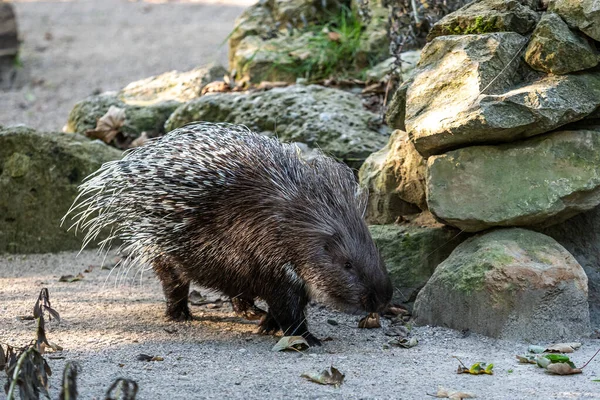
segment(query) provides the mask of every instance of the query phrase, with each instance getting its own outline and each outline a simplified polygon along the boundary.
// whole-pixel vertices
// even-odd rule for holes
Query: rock
[[[389,75],[396,61],[396,57],[390,57],[374,66],[366,71],[366,75],[367,81],[373,81],[375,82],[383,80],[388,75]],[[401,61],[400,66],[401,71],[401,76],[404,81],[410,79],[419,60],[420,56],[420,50],[414,50],[401,53],[400,57]]]
[[[404,130],[406,130],[405,122],[406,112],[406,101],[408,88],[412,85],[414,79],[410,78],[402,83],[395,92],[389,104],[386,114],[386,122],[390,128]]]
[[[154,105],[161,102],[176,101],[182,103],[186,102],[201,96],[202,89],[209,83],[222,79],[227,74],[227,70],[223,67],[219,65],[210,65],[183,72],[172,71],[131,83],[117,93],[120,100],[129,105]]]
[[[83,240],[72,232],[67,232],[69,225],[67,220],[61,228],[61,219],[70,207],[77,193],[77,187],[85,177],[99,168],[102,163],[120,158],[121,152],[98,141],[92,141],[79,135],[59,133],[39,133],[34,130],[22,127],[0,128],[0,252],[28,253],[54,252],[80,249]]]
[[[537,13],[527,6],[516,0],[477,0],[446,16],[433,25],[426,39],[430,41],[439,36],[454,35],[481,34],[495,32],[516,32],[520,34],[527,34],[534,28],[539,18]]]
[[[476,97],[476,89],[470,89],[461,85],[457,88],[444,89],[427,102],[429,95],[423,95],[424,85],[421,81],[410,86],[408,91],[406,125],[417,150],[425,156],[442,153],[451,149],[475,144],[509,142],[548,132],[568,123],[582,119],[594,112],[600,104],[600,72],[593,71],[561,76],[546,76],[531,83],[520,86],[501,94],[488,94]],[[441,84],[426,89],[433,90],[441,88]],[[424,112],[417,109],[419,103],[425,107]]]
[[[371,153],[384,147],[389,136],[387,127],[380,125],[377,115],[364,109],[358,97],[340,90],[313,85],[294,85],[261,92],[245,93],[221,93],[209,94],[180,106],[166,122],[165,129],[169,131],[192,121],[225,122],[243,124],[255,131],[268,135],[275,135],[283,141],[304,143],[313,148],[318,147],[326,153],[343,160],[351,166],[358,168]]]
[[[571,31],[565,22],[557,15],[553,13],[545,13],[533,33],[526,51],[525,60],[533,69],[547,73],[558,74],[566,74],[595,67],[600,61],[600,54],[590,45],[586,39]]]
[[[457,231],[439,224],[435,224],[428,226],[420,226],[412,224],[404,224],[400,225],[373,225],[369,227],[372,236],[383,258],[395,289],[395,299],[404,303],[413,302],[417,293],[425,284],[431,276],[438,265],[465,239],[466,235],[462,235]]]
[[[170,115],[181,103],[174,101],[167,101],[145,106],[127,104],[120,100],[115,92],[108,92],[103,94],[91,96],[75,104],[74,108],[70,112],[67,124],[63,130],[68,133],[76,133],[85,134],[86,131],[95,129],[98,119],[104,115],[111,106],[119,107],[125,110],[125,121],[121,131],[124,137],[118,137],[118,144],[124,147],[140,136],[143,132],[147,132],[152,137],[165,133],[164,129],[164,125]]]
[[[256,5],[243,15],[235,29],[230,40],[230,70],[235,71],[236,79],[256,83],[264,81],[282,81],[293,83],[298,78],[307,78],[312,82],[340,75],[358,75],[364,69],[389,57],[389,42],[387,30],[388,9],[378,4],[371,4],[372,18],[366,26],[355,14],[351,14],[336,1],[294,0],[279,0],[271,4],[267,1],[262,5]],[[295,17],[294,21],[301,22],[302,29],[294,29],[298,25],[289,19],[289,15],[305,15],[307,9],[313,10],[310,18],[303,19]],[[342,36],[337,39],[331,39],[328,33],[336,33]],[[323,11],[323,5],[327,7],[327,11]],[[280,13],[282,7],[287,11]]]
[[[71,111],[64,131],[70,133],[76,132],[83,134],[89,130],[95,129],[98,119],[104,115],[112,105],[125,110],[125,121],[121,130],[122,136],[117,137],[117,145],[124,148],[140,136],[144,131],[151,138],[165,133],[164,124],[172,112],[181,104],[201,96],[201,92],[205,85],[216,80],[222,79],[227,72],[222,66],[209,65],[184,72],[172,71],[131,83],[117,93],[109,92],[98,95],[91,96],[77,103]]]
[[[580,30],[588,36],[600,42],[600,5],[597,0],[550,0],[548,3],[548,11],[554,12],[558,15],[571,26]]]
[[[233,71],[234,67],[232,63],[238,47],[242,40],[249,36],[254,36],[266,39],[277,35],[271,9],[268,2],[260,1],[245,9],[235,22],[235,26],[229,37],[229,69]]]
[[[419,151],[425,156],[447,149],[446,141],[455,146],[455,129],[462,126],[464,119],[457,120],[460,115],[472,109],[483,91],[489,95],[502,93],[513,85],[520,62],[514,60],[514,56],[526,45],[527,39],[519,34],[511,32],[502,32],[478,35],[456,36],[441,36],[428,43],[422,51],[420,60],[414,73],[414,81],[408,88],[407,94],[405,123],[407,130]]]
[[[561,223],[541,230],[541,232],[553,238],[569,251],[583,268],[588,278],[589,301],[590,307],[590,316],[593,328],[600,326],[600,207],[596,207],[590,211],[580,214]]]
[[[16,19],[12,4],[0,2],[0,88],[5,90],[11,88],[16,78],[17,71],[15,66],[18,62],[19,44],[17,25]]]
[[[600,130],[581,129],[555,132],[515,143],[496,146],[474,146],[431,157],[428,161],[427,182],[427,200],[430,211],[443,221],[462,230],[473,232],[496,226],[548,226],[558,223],[583,211],[589,210],[600,204]]]
[[[388,142],[384,148],[370,155],[359,170],[359,183],[369,191],[369,201],[365,217],[369,223],[381,224],[394,223],[399,216],[416,213],[427,209],[425,187],[425,174],[426,164],[424,159],[416,150],[404,131],[396,130],[392,134]]]
[[[532,341],[549,341],[586,336],[590,333],[587,278],[584,271],[571,254],[553,239],[542,234],[522,229],[515,228],[497,230],[468,239],[457,247],[447,259],[438,266],[431,278],[417,297],[414,308],[417,324],[443,326],[458,330],[467,330],[496,338]]]

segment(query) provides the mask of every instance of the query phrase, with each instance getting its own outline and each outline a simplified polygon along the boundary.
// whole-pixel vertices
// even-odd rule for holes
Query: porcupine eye
[[[347,270],[351,270],[352,268],[352,264],[350,262],[346,262],[344,265],[344,268]]]

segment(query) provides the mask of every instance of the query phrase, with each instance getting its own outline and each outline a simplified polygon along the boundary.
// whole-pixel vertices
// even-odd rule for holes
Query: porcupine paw
[[[168,305],[167,308],[166,315],[170,320],[178,322],[183,322],[193,320],[193,317],[188,307],[187,302],[185,303],[180,302],[180,303],[172,305]]]
[[[262,319],[267,313],[263,310],[255,305],[253,301],[249,301],[245,299],[237,297],[233,297],[231,300],[233,309],[236,314],[250,321]]]
[[[257,333],[262,334],[270,334],[270,335],[274,334],[280,330],[280,326],[279,325],[271,314],[267,312],[262,317],[259,323]]]

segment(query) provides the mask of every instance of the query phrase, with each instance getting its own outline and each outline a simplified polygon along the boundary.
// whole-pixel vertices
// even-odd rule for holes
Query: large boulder
[[[96,128],[98,119],[105,115],[111,106],[123,109],[125,114],[125,119],[121,131],[123,136],[121,140],[125,146],[137,138],[145,131],[149,137],[157,136],[164,133],[164,124],[172,112],[180,105],[185,102],[201,96],[201,92],[205,85],[213,81],[222,79],[226,71],[223,67],[210,65],[184,72],[172,71],[131,83],[118,92],[108,92],[98,95],[91,96],[77,103],[69,114],[68,122],[64,130],[69,133],[85,133]]]
[[[340,90],[313,85],[307,86],[295,85],[261,92],[245,93],[219,93],[206,95],[181,106],[171,115],[164,128],[168,131],[193,121],[224,122],[243,124],[255,131],[268,135],[276,136],[283,141],[303,143],[313,148],[317,147],[354,167],[358,168],[370,154],[384,147],[389,137],[388,128],[380,124],[377,115],[364,109],[358,97]]]
[[[571,122],[582,119],[591,114],[600,106],[600,71],[592,71],[560,76],[550,75],[500,94],[488,94],[477,96],[477,89],[462,87],[455,89],[441,89],[443,93],[425,95],[431,103],[421,112],[415,107],[419,104],[427,104],[426,99],[415,102],[416,92],[422,95],[424,89],[422,84],[412,84],[408,90],[406,127],[413,140],[418,151],[425,156],[442,153],[450,149],[484,143],[510,142],[550,131]],[[466,97],[472,102],[467,104]]]
[[[562,223],[541,230],[541,232],[553,238],[569,251],[583,268],[588,278],[589,301],[590,307],[590,316],[593,328],[600,327],[600,206],[589,211],[578,215]]]
[[[587,279],[585,272],[572,255],[553,239],[542,234],[522,229],[514,228],[497,230],[468,239],[457,247],[447,259],[438,266],[431,278],[417,297],[414,308],[417,324],[442,326],[460,330],[467,330],[497,338],[533,341],[548,341],[579,338],[590,333]]]
[[[388,270],[395,290],[395,299],[404,303],[413,302],[418,292],[427,282],[438,265],[449,256],[452,251],[467,237],[454,229],[438,224],[427,224],[423,226],[416,224],[391,224],[389,225],[373,225],[369,227],[372,236],[380,252]]]
[[[596,0],[550,0],[548,3],[548,10],[556,13],[562,17],[569,25],[580,30],[595,40],[600,42],[600,3]]]
[[[583,211],[590,209],[600,204],[600,130],[584,129],[559,131],[516,143],[494,146],[473,146],[431,157],[428,161],[427,184],[427,200],[430,211],[440,219],[463,230],[473,232],[496,226],[547,226],[558,223]]]
[[[538,14],[529,7],[516,0],[477,0],[452,13],[447,15],[436,23],[431,29],[427,38],[430,41],[438,36],[451,35],[481,34],[495,32],[516,32],[522,34],[526,34],[532,30],[539,19]]]
[[[392,134],[388,142],[384,148],[370,155],[362,166],[359,172],[359,183],[368,190],[369,196],[366,218],[370,223],[381,224],[386,224],[395,222],[397,218],[404,215],[417,213],[427,209],[425,186],[425,178],[426,162],[408,139],[406,132],[397,129]]]
[[[547,73],[556,74],[565,74],[591,68],[597,65],[600,61],[600,54],[590,44],[587,39],[569,29],[568,25],[555,13],[545,13],[533,33],[525,53],[525,60],[533,69]]]
[[[105,162],[120,158],[121,152],[98,141],[92,141],[80,135],[57,133],[39,133],[31,129],[22,127],[0,128],[0,252],[25,253],[54,252],[80,249],[82,242],[73,232],[67,232],[70,223],[61,226],[61,220],[71,205],[77,194],[77,187],[85,177],[95,171]]]
[[[499,94],[514,85],[520,62],[514,60],[514,55],[518,53],[527,42],[527,38],[517,33],[508,32],[461,36],[441,36],[436,38],[422,50],[420,61],[414,73],[413,81],[407,90],[405,123],[407,132],[411,135],[418,150],[425,155],[443,150],[457,140],[454,130],[467,122],[459,117],[474,106],[483,91],[488,95]]]

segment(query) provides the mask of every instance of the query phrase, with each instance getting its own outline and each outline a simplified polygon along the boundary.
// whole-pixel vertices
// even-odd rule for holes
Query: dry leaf
[[[567,363],[553,363],[546,367],[547,371],[553,374],[562,375],[567,375],[583,373],[581,369],[572,367],[572,366]]]
[[[536,356],[532,355],[516,355],[516,357],[520,363],[536,364]]]
[[[457,369],[457,374],[464,374],[479,375],[484,374],[493,375],[493,364],[487,364],[482,362],[478,362],[474,364],[468,369],[463,362],[457,357],[453,356],[455,358],[459,361],[460,364]]]
[[[231,90],[231,87],[227,82],[223,81],[215,81],[209,83],[203,87],[201,91],[201,95],[204,95],[208,93],[214,93],[227,92]]]
[[[571,353],[580,348],[582,344],[580,343],[557,343],[559,344],[554,344],[550,346],[545,349],[546,352],[555,353]]]
[[[120,131],[125,121],[125,110],[115,106],[110,106],[108,110],[97,122],[96,129],[88,130],[85,133],[88,137],[102,140],[106,143],[110,143]]]
[[[339,42],[341,39],[341,34],[337,32],[335,32],[331,31],[333,32],[328,32],[328,39],[335,42]]]
[[[284,336],[276,343],[272,349],[272,351],[283,351],[287,350],[302,351],[307,349],[310,347],[304,337],[300,336]]]
[[[358,328],[366,329],[381,328],[379,313],[371,313],[361,319],[358,324]]]
[[[320,373],[304,373],[300,376],[313,382],[318,383],[324,385],[332,385],[338,387],[342,384],[345,377],[339,370],[332,366],[328,370],[324,370]]]
[[[459,400],[469,398],[476,398],[476,396],[475,395],[470,393],[451,390],[445,389],[440,387],[436,395],[437,398],[448,398],[454,400]]]
[[[152,356],[145,354],[140,354],[135,358],[139,361],[144,361],[148,362],[153,361],[164,361],[164,358],[159,356]]]
[[[257,90],[270,90],[274,88],[285,87],[291,85],[287,82],[283,81],[263,81],[254,88]]]
[[[129,146],[129,148],[134,148],[142,146],[146,144],[150,138],[149,137],[147,132],[143,131],[140,136],[133,140]]]

